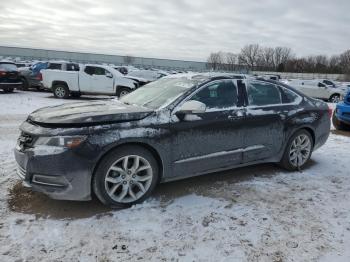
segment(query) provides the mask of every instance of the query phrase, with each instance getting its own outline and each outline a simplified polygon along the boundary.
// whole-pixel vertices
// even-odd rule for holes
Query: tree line
[[[263,71],[285,72],[306,73],[314,73],[345,74],[350,75],[350,49],[338,55],[329,56],[323,55],[317,55],[302,57],[298,57],[293,53],[291,48],[285,47],[265,47],[258,44],[250,44],[243,47],[238,54],[227,52],[214,52],[210,54],[207,60],[207,68],[213,70],[238,71],[246,70]]]

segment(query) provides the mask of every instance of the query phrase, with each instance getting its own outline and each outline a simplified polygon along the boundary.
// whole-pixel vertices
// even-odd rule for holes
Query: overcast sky
[[[209,53],[213,51],[238,52],[245,44],[254,43],[270,46],[289,46],[297,55],[326,54],[336,54],[350,48],[350,0],[202,0],[61,0],[1,0],[0,9],[0,45],[16,46],[100,53],[205,61]]]

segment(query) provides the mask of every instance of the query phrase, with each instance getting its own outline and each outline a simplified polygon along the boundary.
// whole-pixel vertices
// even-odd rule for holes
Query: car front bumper
[[[14,152],[17,165],[17,174],[23,181],[25,186],[30,187],[35,191],[41,192],[54,199],[67,200],[91,200],[91,169],[92,171],[91,162],[72,150],[63,150],[53,153],[49,151],[47,155],[43,150],[39,151],[35,148],[26,149],[23,151],[17,147]]]

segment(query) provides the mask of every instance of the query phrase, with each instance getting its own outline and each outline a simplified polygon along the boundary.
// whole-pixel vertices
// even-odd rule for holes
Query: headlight
[[[42,145],[57,147],[74,148],[78,146],[83,142],[85,141],[86,137],[87,136],[61,136],[59,137],[40,137],[36,140],[34,144],[35,146]]]

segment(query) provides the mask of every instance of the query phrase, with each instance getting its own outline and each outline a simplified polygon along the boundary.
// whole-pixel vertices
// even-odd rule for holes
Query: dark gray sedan
[[[330,118],[329,109],[326,103],[310,98],[279,82],[260,79],[248,79],[240,75],[232,75],[187,74],[170,76],[146,85],[119,100],[114,100],[68,104],[40,109],[32,113],[20,127],[21,133],[15,151],[19,176],[34,190],[40,191],[56,199],[79,200],[89,200],[93,192],[106,205],[122,207],[141,202],[149,196],[158,183],[239,167],[269,162],[276,163],[289,170],[296,170],[304,167],[314,150],[326,143],[330,130]]]

